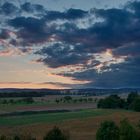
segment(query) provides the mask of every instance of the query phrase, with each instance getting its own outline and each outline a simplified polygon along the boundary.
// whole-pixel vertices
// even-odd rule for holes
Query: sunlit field
[[[83,110],[75,112],[52,113],[50,114],[46,113],[46,114],[27,115],[15,116],[0,117],[0,131],[2,134],[9,135],[13,135],[18,133],[21,134],[31,134],[37,138],[37,140],[41,140],[42,138],[52,127],[57,126],[66,131],[69,132],[72,140],[95,140],[95,135],[100,123],[105,120],[113,120],[119,124],[119,121],[123,119],[124,118],[128,118],[134,125],[138,122],[140,117],[140,113],[136,112],[121,110],[115,110],[95,109],[90,109],[86,110]]]

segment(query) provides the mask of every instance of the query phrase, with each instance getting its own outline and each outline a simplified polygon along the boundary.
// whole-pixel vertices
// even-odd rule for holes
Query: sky
[[[140,87],[140,0],[59,0],[0,0],[0,78],[0,88],[49,88],[53,89],[78,88],[121,88],[126,87],[135,88]]]

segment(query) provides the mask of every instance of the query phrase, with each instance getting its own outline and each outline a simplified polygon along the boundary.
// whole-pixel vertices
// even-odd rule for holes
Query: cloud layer
[[[60,69],[56,74],[63,76],[71,77],[76,80],[90,81],[89,83],[83,84],[83,87],[122,87],[140,87],[140,17],[140,2],[136,1],[134,2],[129,2],[121,8],[103,9],[98,9],[94,8],[87,11],[80,9],[68,9],[62,12],[58,11],[50,11],[44,8],[42,5],[38,4],[25,3],[19,6],[12,3],[7,2],[0,6],[1,25],[0,34],[0,43],[3,50],[11,47],[20,49],[20,51],[29,52],[28,49],[33,50],[32,53],[38,57],[35,61],[53,69]],[[60,70],[61,68],[65,68],[65,70]]]

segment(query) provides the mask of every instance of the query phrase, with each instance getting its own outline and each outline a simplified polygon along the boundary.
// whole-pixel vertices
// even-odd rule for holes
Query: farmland
[[[27,99],[22,97],[20,98],[1,98],[0,105],[0,134],[3,134],[7,136],[12,136],[18,134],[25,135],[30,134],[37,138],[37,140],[42,140],[43,136],[51,129],[55,126],[57,126],[63,130],[67,133],[69,133],[71,140],[95,140],[95,135],[98,128],[101,122],[105,120],[114,120],[118,125],[120,121],[125,118],[128,118],[133,125],[136,125],[140,117],[140,113],[132,111],[121,109],[97,109],[97,103],[99,99],[105,98],[105,96],[92,96],[88,97],[84,96],[72,96],[70,97],[57,95],[59,96],[55,96],[35,97],[33,98],[33,102],[26,102]],[[127,96],[123,96],[124,100]]]
[[[30,115],[20,116],[8,117],[0,118],[0,132],[3,134],[9,135],[20,134],[31,134],[37,138],[39,140],[41,140],[44,135],[54,126],[57,126],[66,131],[69,132],[72,140],[94,140],[96,131],[98,128],[100,123],[105,120],[113,120],[118,123],[119,123],[120,120],[124,118],[128,118],[133,124],[137,123],[140,117],[140,113],[128,111],[120,110],[106,110],[91,109],[87,110],[83,110],[75,112],[68,112],[60,113],[48,114]]]
[[[1,125],[7,126],[24,125],[38,123],[44,123],[42,122],[51,123],[61,122],[66,120],[81,119],[92,117],[111,114],[113,113],[113,111],[107,110],[100,110],[94,109],[96,110],[90,109],[89,110],[85,110],[69,112],[55,113],[43,113],[31,115],[26,115],[18,116],[20,115],[16,116],[17,115],[10,117],[12,116],[4,117],[0,117],[0,125],[3,126]]]
[[[24,99],[25,98],[5,98],[1,99],[1,102],[4,101],[6,101],[6,103],[2,103],[0,105],[0,114],[11,112],[22,111],[34,111],[57,110],[72,110],[83,109],[96,108],[96,102],[94,101],[95,98],[90,98],[93,99],[93,101],[87,101],[88,98],[80,96],[74,96],[72,99],[74,100],[66,101],[62,99],[66,96],[48,96],[46,97],[37,97],[33,98],[34,102],[30,103],[20,101]],[[56,104],[56,100],[60,100],[62,102],[57,103]],[[11,103],[10,101],[12,100],[13,102]],[[16,102],[17,103],[12,103],[14,102]],[[86,98],[86,102],[85,100]],[[78,102],[75,102],[76,101]]]

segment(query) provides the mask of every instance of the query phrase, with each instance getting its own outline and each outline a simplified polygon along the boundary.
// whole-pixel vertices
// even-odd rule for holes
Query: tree
[[[125,101],[118,96],[116,95],[110,95],[110,96],[103,99],[101,99],[99,100],[97,105],[99,109],[100,108],[124,108],[125,104]]]
[[[57,99],[54,101],[58,104],[60,101],[61,100]]]
[[[128,105],[129,105],[139,96],[137,92],[132,92],[128,95],[127,100]]]
[[[139,140],[138,135],[136,131],[132,125],[131,125],[127,119],[125,119],[121,121],[120,124],[120,140]]]
[[[81,98],[80,97],[79,102],[83,102],[83,98]]]
[[[104,100],[105,99],[100,99],[98,102],[97,107],[100,108],[105,108],[104,103],[105,105]]]
[[[96,136],[96,140],[119,140],[119,129],[113,121],[106,121],[102,123],[101,124],[98,130],[97,131]]]
[[[15,102],[13,101],[15,100],[11,99],[10,98],[9,103],[13,104]]]
[[[68,140],[68,136],[65,135],[59,128],[55,127],[53,129],[48,132],[48,133],[44,138],[44,140]]]
[[[34,100],[32,97],[29,97],[22,99],[23,101],[29,104],[31,104],[35,101]]]
[[[70,96],[65,96],[64,99],[64,101],[68,102],[72,101],[72,97]]]
[[[132,103],[131,102],[130,109],[131,109],[135,111],[136,111],[140,112],[140,97],[136,98],[135,99]]]

